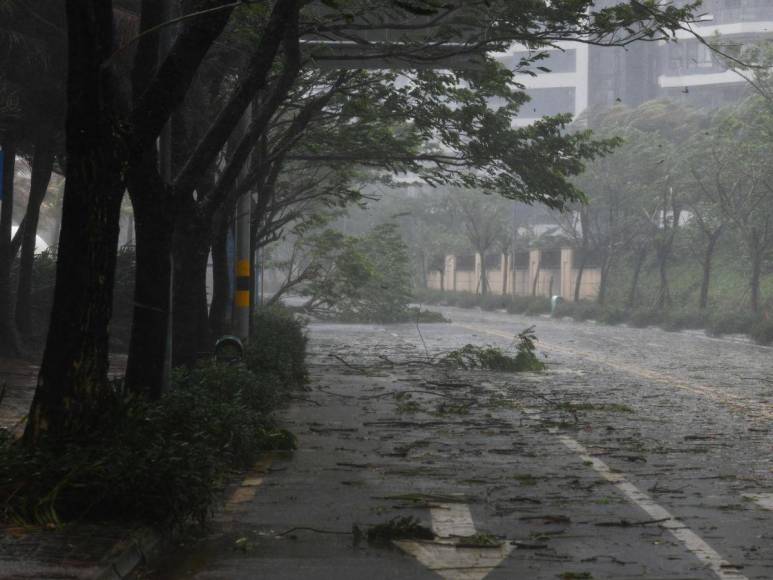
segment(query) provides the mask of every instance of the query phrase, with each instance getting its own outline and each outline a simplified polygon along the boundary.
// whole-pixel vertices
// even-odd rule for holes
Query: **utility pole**
[[[238,199],[236,214],[236,286],[234,296],[234,307],[235,329],[237,336],[245,342],[249,337],[250,297],[251,288],[250,269],[250,237],[251,215],[251,193],[246,193]]]

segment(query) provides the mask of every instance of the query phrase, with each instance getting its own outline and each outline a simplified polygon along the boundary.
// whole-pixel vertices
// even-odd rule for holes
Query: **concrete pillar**
[[[534,288],[535,280],[539,275],[539,271],[541,255],[541,249],[531,249],[529,252],[529,286],[527,290],[528,295],[531,295],[532,289]],[[541,288],[540,287],[539,282],[537,282],[537,295],[540,295]]]
[[[479,253],[475,253],[474,278],[473,284],[472,284],[476,294],[480,294],[482,292],[482,288],[480,286],[481,275],[482,265],[482,258]]]
[[[456,291],[456,259],[454,255],[445,255],[445,289],[452,291]]]
[[[574,295],[573,291],[574,275],[573,262],[574,248],[561,248],[561,287],[559,293],[566,301],[572,301]]]
[[[498,292],[503,295],[507,295],[508,291],[509,278],[508,273],[508,255],[503,253],[500,258],[500,276],[501,284]]]

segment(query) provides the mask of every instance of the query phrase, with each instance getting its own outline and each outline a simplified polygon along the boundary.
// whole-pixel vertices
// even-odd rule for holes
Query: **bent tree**
[[[182,3],[184,17],[170,49],[152,70],[139,99],[124,96],[117,65],[132,50],[115,44],[112,3],[105,0],[66,0],[68,55],[66,140],[67,179],[52,317],[33,406],[25,435],[27,443],[35,443],[45,435],[90,434],[98,425],[102,407],[112,393],[107,381],[108,339],[120,203],[130,171],[140,181],[154,165],[147,158],[166,122],[183,103],[201,63],[230,20],[238,4],[227,0],[188,0]],[[448,57],[448,51],[437,50],[446,41],[465,39],[456,51],[480,55],[489,50],[505,50],[513,41],[539,48],[562,40],[577,39],[607,46],[667,38],[691,16],[695,3],[684,8],[660,7],[654,2],[629,1],[597,11],[590,0],[565,0],[549,4],[479,1],[438,3],[428,0],[406,3],[391,0],[374,6],[368,2],[336,3],[306,2],[297,36],[326,37],[364,48],[369,58],[431,67]],[[501,149],[504,167],[489,174],[492,191],[510,188],[525,199],[537,200],[547,191],[573,192],[564,179],[581,168],[581,160],[599,152],[598,146],[571,136],[560,138],[563,121],[521,132]],[[236,127],[228,121],[207,132],[183,166],[173,185],[186,193],[198,190],[212,174],[212,165]],[[273,17],[298,11],[299,0],[279,0],[273,3],[249,3],[266,16],[265,37],[281,41],[283,34],[270,34]],[[432,101],[422,101],[420,92],[438,83],[450,85],[459,78],[452,74],[426,74],[416,86],[417,112],[437,122]],[[262,83],[249,87],[238,77],[230,95],[238,100],[225,105],[219,116],[241,119],[240,103],[251,102]],[[515,111],[485,113],[488,80],[482,77],[472,90],[480,96],[478,106],[483,129],[497,130],[497,116]],[[432,142],[439,134],[453,141],[454,122],[464,121],[451,115],[452,123],[416,124],[423,141]],[[409,30],[399,42],[389,46],[367,42],[367,34],[386,30]],[[473,158],[492,153],[481,140],[458,144],[460,149]],[[326,56],[331,60],[363,59],[362,50],[353,55],[335,53]],[[138,3],[143,18],[158,0],[144,0]],[[537,163],[548,149],[555,153],[546,168]],[[270,69],[279,53],[275,50],[264,53]],[[429,16],[426,27],[415,25],[416,16]],[[213,191],[227,193],[230,188],[215,182]],[[170,222],[182,225],[172,205]],[[248,132],[253,140],[261,131],[255,125]],[[248,143],[234,149],[244,158]],[[147,352],[135,359],[139,365],[151,354]],[[477,176],[457,176],[460,184]],[[138,41],[149,41],[152,34],[144,34]],[[237,166],[223,175],[239,174]],[[444,163],[457,164],[460,159],[448,159]],[[534,183],[536,191],[521,184]],[[498,36],[489,34],[496,25]],[[147,54],[137,46],[136,54]]]

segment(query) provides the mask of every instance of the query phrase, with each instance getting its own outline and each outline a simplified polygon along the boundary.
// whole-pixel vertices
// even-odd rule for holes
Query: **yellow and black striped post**
[[[252,287],[250,273],[250,223],[251,199],[249,194],[240,197],[237,205],[236,226],[236,262],[234,303],[235,325],[236,334],[242,341],[246,341],[249,337],[250,295]]]

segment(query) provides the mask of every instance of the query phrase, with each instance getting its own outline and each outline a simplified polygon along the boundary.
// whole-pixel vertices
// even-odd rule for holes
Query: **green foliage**
[[[328,229],[318,240],[318,259],[320,263],[320,275],[314,277],[302,293],[310,298],[308,307],[346,322],[370,322],[385,323],[406,321],[411,317],[407,307],[412,297],[408,250],[395,224],[388,223],[378,226],[362,237],[350,237]]]
[[[435,311],[427,310],[416,307],[410,307],[408,310],[405,322],[430,323],[448,323],[451,321],[440,313]]]
[[[111,348],[118,350],[127,349],[129,340],[134,299],[135,252],[132,246],[120,247],[117,253],[113,305],[113,312],[110,329]],[[55,246],[35,255],[32,273],[32,326],[34,333],[30,338],[33,344],[42,344],[49,322],[53,301],[54,285],[56,277],[56,263],[57,255]]]
[[[252,323],[250,343],[245,348],[244,361],[248,368],[257,376],[274,375],[284,384],[297,387],[303,386],[307,380],[307,372],[305,361],[307,340],[304,324],[287,309],[281,306],[256,308]]]
[[[663,314],[655,308],[643,307],[635,309],[629,313],[628,320],[629,325],[636,328],[643,328],[659,324],[662,320]]]
[[[748,311],[719,310],[711,313],[708,318],[706,325],[706,332],[712,336],[720,336],[730,334],[745,334],[749,333],[756,321],[756,316],[752,313]]]
[[[57,526],[62,521],[118,518],[169,525],[180,525],[190,518],[201,524],[207,519],[217,491],[232,471],[249,466],[263,449],[293,449],[295,439],[287,432],[276,428],[269,414],[281,400],[285,388],[281,382],[269,382],[266,375],[260,379],[244,367],[211,362],[192,370],[179,370],[174,373],[172,388],[156,403],[121,398],[118,389],[112,412],[104,418],[103,430],[92,434],[87,441],[46,441],[30,450],[7,436],[0,444],[0,498],[3,521]]]
[[[534,372],[544,370],[546,365],[537,356],[536,351],[534,327],[530,327],[519,334],[515,337],[516,349],[516,356],[509,355],[500,348],[491,346],[482,347],[470,344],[447,353],[441,360],[441,364],[467,370],[482,369],[503,372]]]
[[[483,297],[481,297],[480,305],[483,310],[490,311],[506,309],[509,302],[509,296],[504,296],[490,293]]]
[[[759,344],[768,345],[773,343],[773,321],[769,320],[759,320],[753,324],[750,329],[750,334],[753,340]]]
[[[705,312],[695,309],[684,308],[682,309],[671,310],[664,313],[661,320],[661,327],[666,330],[672,331],[676,331],[684,329],[698,329],[703,328],[706,322]]]
[[[396,540],[413,539],[434,540],[434,535],[430,528],[421,524],[419,520],[411,516],[394,517],[387,522],[371,526],[367,531],[367,538],[368,542],[378,545],[387,545]]]

